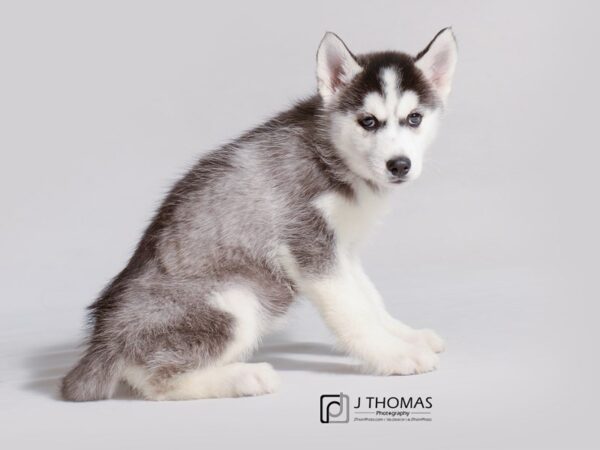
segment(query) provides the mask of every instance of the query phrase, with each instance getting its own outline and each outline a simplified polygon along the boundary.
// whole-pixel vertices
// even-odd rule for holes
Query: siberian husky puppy
[[[66,400],[85,401],[110,398],[119,380],[127,381],[142,397],[154,400],[177,400],[269,394],[277,389],[280,377],[268,363],[244,363],[263,336],[301,294],[313,303],[345,352],[361,361],[368,372],[383,375],[410,375],[435,370],[444,342],[434,331],[413,329],[389,315],[375,287],[361,268],[356,246],[384,209],[390,189],[420,176],[424,153],[433,138],[450,90],[457,57],[456,41],[450,28],[445,28],[416,56],[392,51],[354,55],[336,34],[326,33],[318,49],[316,69],[318,93],[204,157],[173,187],[154,217],[125,268],[109,284],[90,308],[92,328],[84,356],[63,380],[62,393]]]

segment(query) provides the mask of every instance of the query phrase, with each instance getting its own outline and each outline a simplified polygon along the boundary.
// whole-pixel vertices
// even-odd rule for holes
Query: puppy
[[[361,267],[356,248],[367,230],[385,208],[389,190],[421,175],[424,153],[433,138],[450,90],[457,59],[456,43],[451,29],[442,29],[417,56],[390,51],[355,56],[334,33],[326,33],[317,52],[318,93],[204,157],[173,187],[148,227],[126,267],[109,284],[89,309],[93,327],[84,356],[63,380],[62,393],[66,400],[85,401],[110,398],[119,380],[126,380],[144,399],[173,400],[260,395],[276,391],[279,377],[268,363],[244,363],[263,335],[283,316],[299,295],[310,298],[346,353],[358,358],[371,373],[385,375],[407,375],[434,370],[444,343],[434,331],[413,329],[388,315],[379,294]]]

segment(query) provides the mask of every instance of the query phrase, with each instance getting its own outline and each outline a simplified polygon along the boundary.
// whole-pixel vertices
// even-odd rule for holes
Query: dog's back
[[[171,191],[146,231],[135,253],[122,273],[118,275],[90,308],[94,327],[89,349],[79,364],[63,381],[63,395],[70,400],[89,400],[109,397],[119,377],[133,362],[147,366],[171,364],[175,373],[200,361],[208,365],[233,336],[233,323],[239,314],[235,303],[226,313],[215,307],[214,294],[241,280],[252,287],[256,295],[247,301],[264,329],[275,318],[285,313],[292,302],[296,289],[281,263],[291,251],[304,259],[321,258],[332,251],[332,235],[310,202],[326,191],[348,192],[350,188],[344,180],[343,168],[331,148],[329,156],[324,153],[324,144],[317,130],[321,104],[314,96],[229,144],[203,157]],[[175,361],[156,361],[165,342],[177,348],[187,347],[193,334],[197,345],[191,355],[178,354]],[[160,375],[153,382],[160,383]]]

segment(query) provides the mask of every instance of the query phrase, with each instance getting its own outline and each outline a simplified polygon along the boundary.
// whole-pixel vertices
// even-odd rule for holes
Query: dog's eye
[[[423,117],[422,114],[415,112],[412,113],[407,116],[407,121],[408,125],[415,128],[419,126],[421,122]]]
[[[359,123],[364,129],[369,130],[374,130],[379,127],[379,122],[374,116],[370,115],[362,118],[358,121]]]

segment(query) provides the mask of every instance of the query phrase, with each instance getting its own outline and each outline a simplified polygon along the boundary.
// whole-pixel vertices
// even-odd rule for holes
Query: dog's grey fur
[[[132,364],[147,370],[152,383],[159,387],[172,376],[206,365],[217,359],[231,338],[236,324],[233,316],[206,301],[210,294],[229,284],[239,282],[250,285],[260,300],[263,313],[272,319],[282,316],[293,302],[298,288],[275,257],[282,244],[288,249],[303,272],[315,274],[328,273],[335,259],[334,247],[336,235],[314,204],[315,199],[326,192],[337,192],[351,201],[355,195],[354,186],[360,179],[340,157],[328,134],[329,119],[334,107],[325,105],[320,96],[315,95],[201,159],[172,189],[144,234],[135,252],[123,271],[117,275],[90,307],[92,329],[85,355],[63,381],[62,392],[65,399],[77,401],[110,398],[125,365]],[[434,107],[440,103],[434,90],[414,64],[415,58],[402,53],[386,52],[355,57],[365,70],[344,91],[335,106],[337,111],[353,109],[370,90],[382,90],[379,75],[381,67],[394,67],[402,76],[402,89],[415,90],[423,103]],[[368,180],[363,180],[375,191],[380,188]]]

